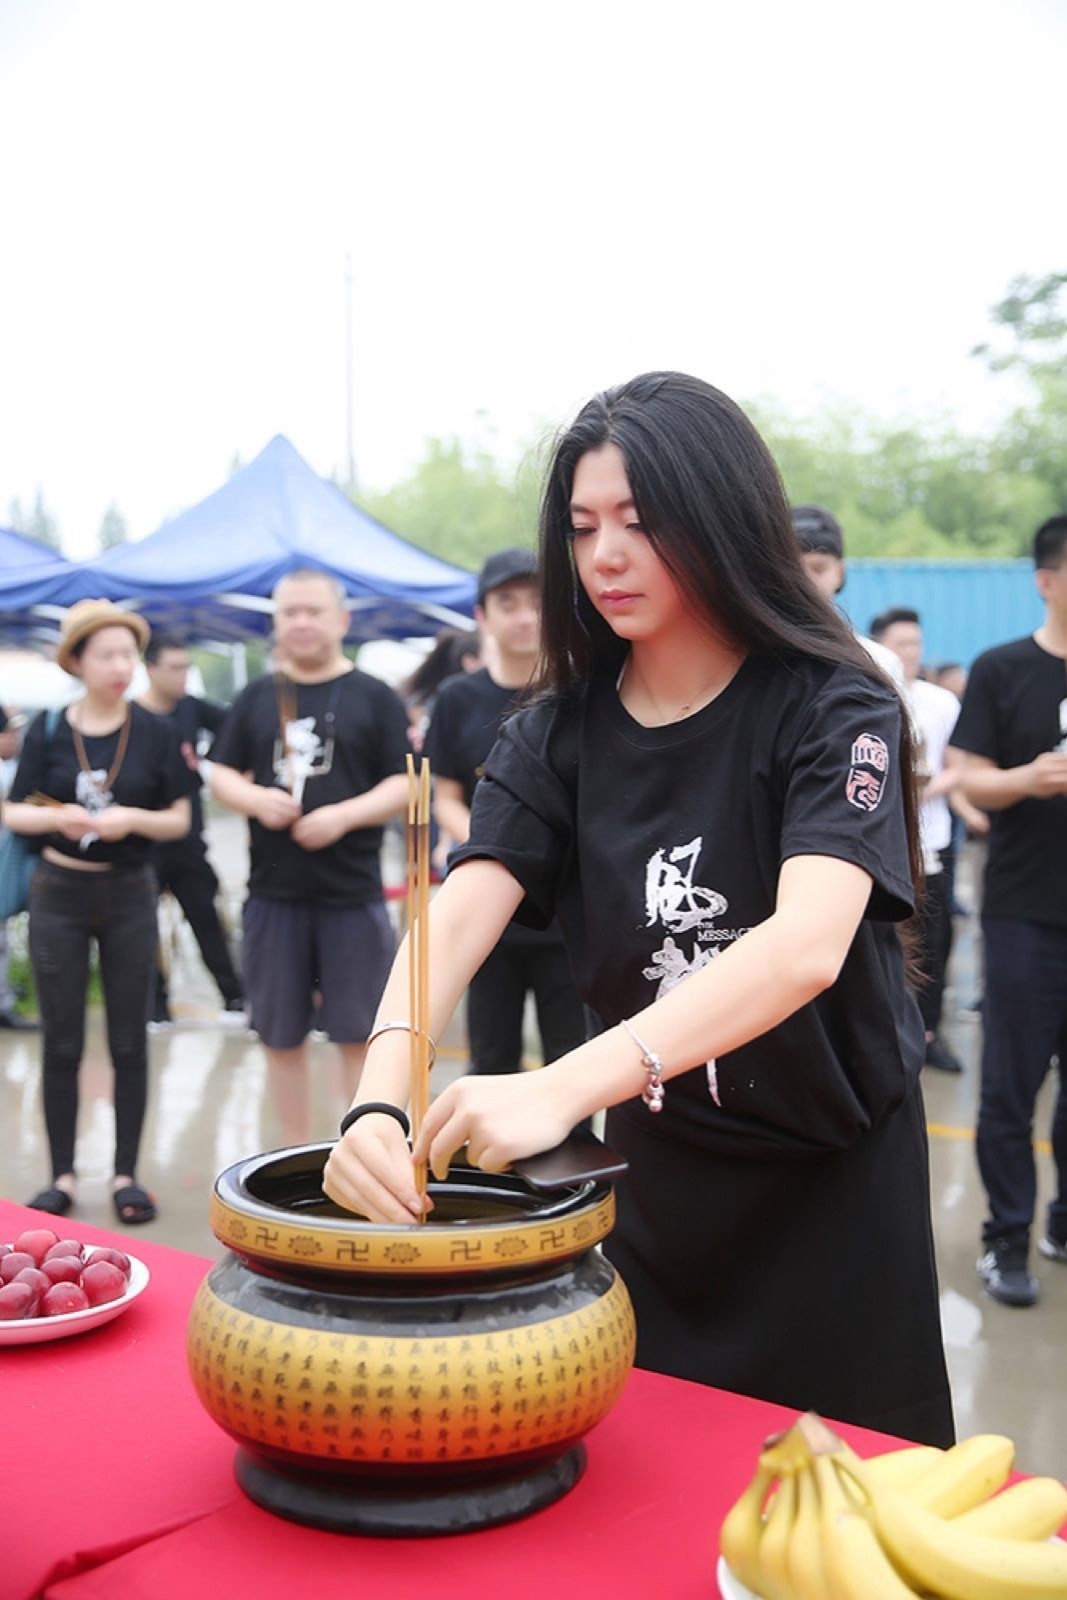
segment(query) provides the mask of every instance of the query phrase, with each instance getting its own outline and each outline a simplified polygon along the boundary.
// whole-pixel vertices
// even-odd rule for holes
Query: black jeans
[[[115,1174],[135,1175],[147,1093],[146,1007],[155,966],[157,886],[154,870],[146,866],[97,873],[67,869],[42,860],[34,876],[30,896],[29,943],[43,1029],[43,1101],[54,1177],[73,1171],[78,1099],[78,1074],[83,1053],[90,942],[96,940],[105,1003],[108,1041],[114,1071],[116,1136]]]
[[[218,879],[199,841],[194,845],[181,841],[175,846],[161,846],[156,854],[160,893],[168,890],[173,894],[193,932],[205,964],[220,991],[224,1004],[242,1000],[242,985],[230,953],[215,904],[218,887]],[[159,969],[156,984],[156,1015],[162,1018],[166,1013],[168,997],[166,979]]]
[[[1036,1172],[1032,1144],[1035,1101],[1047,1074],[1051,1058],[1067,1041],[1067,930],[1013,918],[984,917],[983,922],[985,970],[984,1031],[981,1096],[977,1134],[978,1163],[990,1206],[983,1237],[1028,1237],[1036,1202]],[[1061,1240],[1067,1236],[1067,1064],[1061,1056],[1058,1096],[1052,1124],[1052,1146],[1058,1181],[1057,1196],[1049,1208],[1048,1227]]]
[[[527,991],[534,992],[544,1062],[552,1062],[586,1041],[584,1009],[578,995],[565,947],[557,941],[542,944],[505,940],[494,949],[472,979],[468,991],[467,1016],[472,1074],[514,1073],[521,1069],[523,1013]]]

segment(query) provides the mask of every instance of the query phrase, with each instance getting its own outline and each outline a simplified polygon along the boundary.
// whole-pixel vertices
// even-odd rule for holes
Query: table
[[[794,1420],[794,1411],[640,1370],[634,1372],[615,1410],[588,1436],[589,1466],[579,1485],[555,1505],[517,1524],[450,1538],[400,1542],[329,1534],[278,1520],[247,1501],[232,1479],[233,1443],[204,1412],[187,1377],[184,1344],[188,1308],[209,1260],[71,1221],[70,1233],[88,1242],[127,1247],[148,1263],[152,1278],[147,1291],[118,1320],[73,1339],[0,1349],[0,1418],[5,1458],[0,1600],[184,1600],[197,1589],[213,1596],[250,1595],[256,1600],[351,1600],[354,1593],[413,1600],[460,1582],[471,1595],[507,1594],[509,1600],[584,1600],[601,1592],[634,1600],[703,1600],[716,1594],[717,1534],[723,1515],[751,1476],[761,1440]],[[0,1239],[11,1239],[28,1226],[54,1226],[56,1220],[0,1200]],[[898,1441],[848,1426],[841,1431],[865,1455]]]

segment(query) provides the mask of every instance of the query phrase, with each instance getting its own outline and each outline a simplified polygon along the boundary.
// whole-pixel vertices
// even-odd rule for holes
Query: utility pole
[[[354,498],[357,488],[354,446],[352,318],[352,268],[351,253],[346,251],[345,264],[345,311],[346,333],[346,428],[348,481],[347,486],[349,495]]]

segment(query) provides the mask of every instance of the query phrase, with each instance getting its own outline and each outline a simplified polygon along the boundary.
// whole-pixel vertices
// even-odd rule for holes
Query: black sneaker
[[[989,1296],[1004,1304],[1017,1307],[1033,1306],[1038,1298],[1038,1282],[1028,1269],[1028,1243],[1026,1239],[1000,1237],[987,1241],[985,1250],[977,1263],[977,1271]]]
[[[926,1044],[924,1065],[928,1066],[940,1071],[952,1074],[962,1074],[964,1069],[958,1058],[936,1036]]]
[[[1039,1243],[1039,1252],[1046,1258],[1060,1263],[1067,1264],[1067,1240],[1062,1240],[1048,1230]]]

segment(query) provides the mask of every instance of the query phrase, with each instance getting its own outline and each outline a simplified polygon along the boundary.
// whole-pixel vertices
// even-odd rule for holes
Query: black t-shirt
[[[1060,706],[1067,698],[1067,664],[1028,637],[986,651],[975,660],[951,743],[962,750],[988,758],[1005,770],[1028,764],[1041,753],[1067,748],[1060,725]],[[986,915],[1018,918],[1067,928],[1067,795],[1044,799],[1026,798],[1007,808],[990,812],[989,850],[984,882],[983,910]]]
[[[103,786],[117,754],[120,730],[103,736],[84,735],[85,751],[95,782],[90,782],[81,770],[67,716],[61,714],[49,738],[46,712],[37,716],[27,730],[10,800],[21,801],[36,791],[58,801],[83,805],[91,814],[113,804],[159,811],[192,792],[192,778],[164,721],[132,703],[129,739],[122,765],[109,789]],[[136,833],[112,844],[94,840],[83,849],[57,832],[27,840],[34,850],[47,846],[76,860],[138,866],[152,862],[155,843]]]
[[[171,713],[152,713],[167,727],[177,742],[182,761],[191,775],[192,824],[189,835],[183,840],[173,842],[172,849],[198,849],[204,829],[204,822],[200,792],[202,788],[198,750],[199,735],[205,731],[213,735],[217,734],[224,724],[227,716],[227,708],[221,704],[187,695],[180,699]]]
[[[671,1081],[657,1129],[727,1155],[758,1157],[846,1148],[906,1098],[915,1085],[923,1054],[922,1020],[907,988],[896,922],[912,913],[912,895],[899,768],[900,702],[893,690],[853,669],[800,660],[782,666],[751,656],[715,702],[679,724],[645,729],[625,712],[612,681],[598,681],[574,700],[537,703],[506,722],[475,798],[470,842],[455,853],[454,863],[484,855],[503,862],[527,892],[518,914],[537,925],[558,912],[582,996],[609,1026],[645,1007],[773,913],[781,863],[795,855],[826,855],[855,863],[874,880],[867,910],[834,987],[755,1041]]]
[[[408,747],[406,713],[398,696],[384,682],[354,669],[325,682],[288,685],[288,695],[295,698],[295,717],[290,724],[290,745],[297,758],[297,783],[303,773],[302,809],[307,812],[363,794],[388,777],[404,772]],[[381,826],[352,830],[331,846],[314,852],[302,849],[286,831],[272,831],[250,818],[251,867],[249,892],[258,898],[344,906],[364,904],[381,898],[380,854]],[[291,788],[280,727],[278,693],[273,675],[253,681],[237,698],[211,752],[213,761],[251,775],[258,785]]]
[[[456,676],[442,684],[435,702],[426,738],[425,751],[434,775],[461,782],[465,803],[470,807],[487,759],[506,717],[515,712],[522,698],[522,691],[497,685],[486,668]],[[505,932],[502,943],[528,945],[560,944],[563,935],[555,921],[546,930],[535,930],[514,921]]]

